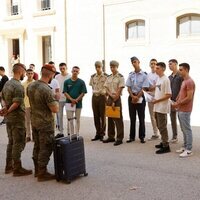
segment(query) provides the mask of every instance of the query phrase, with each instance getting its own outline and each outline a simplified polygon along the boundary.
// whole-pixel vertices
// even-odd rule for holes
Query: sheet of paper
[[[66,111],[75,111],[76,109],[76,105],[74,103],[73,107],[71,103],[66,103],[65,106]]]
[[[144,95],[146,100],[146,102],[150,102],[155,98],[147,92],[143,90]]]

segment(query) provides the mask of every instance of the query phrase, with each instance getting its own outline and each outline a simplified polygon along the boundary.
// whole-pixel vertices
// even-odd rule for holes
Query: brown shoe
[[[13,167],[12,160],[10,161],[6,161],[5,174],[8,174],[13,172]]]
[[[38,182],[48,181],[51,180],[55,179],[55,175],[51,174],[47,171],[46,167],[42,167],[44,168],[38,168],[38,177],[37,175]]]
[[[14,161],[14,165],[13,176],[15,177],[20,176],[24,176],[31,175],[32,174],[32,170],[28,170],[22,167],[21,162],[22,161]]]

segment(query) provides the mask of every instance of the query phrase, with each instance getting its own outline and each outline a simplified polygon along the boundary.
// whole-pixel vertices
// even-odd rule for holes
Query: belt
[[[93,93],[93,95],[97,97],[98,96],[105,96],[105,94]]]

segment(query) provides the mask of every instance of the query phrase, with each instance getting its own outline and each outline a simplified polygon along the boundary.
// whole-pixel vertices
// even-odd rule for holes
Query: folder
[[[114,107],[114,110],[112,106],[106,106],[106,112],[105,112],[107,117],[114,118],[120,118],[120,107]]]

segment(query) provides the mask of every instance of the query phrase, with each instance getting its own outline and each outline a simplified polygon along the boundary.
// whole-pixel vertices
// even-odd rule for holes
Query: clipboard
[[[106,106],[106,108],[105,113],[106,117],[115,118],[120,118],[120,107],[115,107],[114,111],[112,107],[113,106]]]

